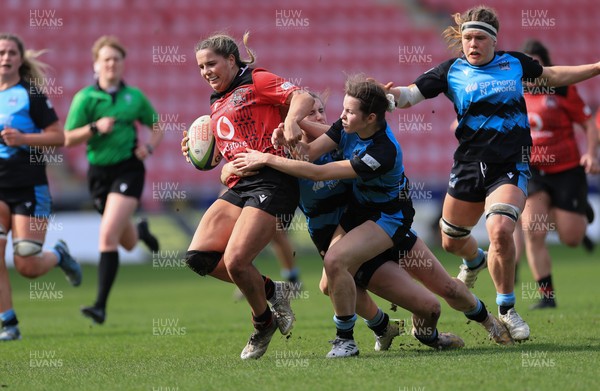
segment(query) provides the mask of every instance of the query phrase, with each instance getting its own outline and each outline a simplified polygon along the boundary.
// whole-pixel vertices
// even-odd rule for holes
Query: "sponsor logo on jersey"
[[[381,165],[377,160],[368,154],[366,154],[361,158],[361,162],[362,161],[374,171],[380,167]]]
[[[287,81],[282,84],[281,84],[280,88],[285,91],[295,86],[295,85],[290,82]]]
[[[267,198],[267,196],[263,194],[262,194],[258,196],[260,203],[264,202]]]
[[[510,173],[507,173],[507,176],[510,178],[508,179],[512,179],[514,176],[515,175],[511,172],[508,172]]]
[[[475,83],[468,84],[465,88],[465,92],[469,93],[472,92],[476,91],[478,87],[478,85],[475,81]]]
[[[509,70],[511,69],[510,64],[508,61],[503,61],[498,64],[501,71],[502,70]]]

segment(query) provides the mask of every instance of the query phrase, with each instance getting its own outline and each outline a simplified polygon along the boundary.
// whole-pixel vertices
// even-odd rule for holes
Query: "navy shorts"
[[[501,185],[508,184],[512,184],[522,190],[525,195],[527,195],[527,182],[531,175],[529,169],[529,164],[520,162],[500,163],[469,162],[461,161],[455,161],[452,168],[449,181],[448,194],[457,199],[469,202],[484,202],[487,196]]]
[[[534,194],[541,191],[548,193],[551,199],[551,205],[560,209],[585,215],[587,202],[588,190],[587,180],[584,168],[580,166],[558,173],[549,174],[532,167],[531,171],[532,175],[528,185],[528,191],[530,195]]]
[[[8,205],[12,214],[36,217],[49,217],[51,213],[52,201],[48,185],[39,185],[15,188],[0,188],[0,200]]]
[[[113,165],[102,166],[90,165],[87,177],[89,190],[92,197],[95,209],[102,215],[105,208],[107,198],[109,193],[117,193],[140,200],[143,191],[145,175],[145,168],[142,161],[133,156],[129,159]]]

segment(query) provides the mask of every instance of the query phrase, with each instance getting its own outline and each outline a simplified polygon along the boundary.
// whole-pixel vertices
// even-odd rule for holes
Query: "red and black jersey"
[[[557,173],[578,166],[580,161],[580,154],[574,132],[573,124],[577,123],[584,126],[591,116],[591,111],[582,100],[575,86],[554,88],[555,94],[525,94],[527,108],[533,143],[530,165],[548,173]]]
[[[263,69],[251,69],[246,67],[241,69],[233,83],[235,87],[230,89],[217,99],[211,99],[211,127],[217,142],[217,147],[227,161],[232,161],[237,153],[244,152],[248,148],[268,153],[284,156],[283,149],[276,150],[271,143],[271,138],[273,131],[282,121],[280,110],[285,104],[290,94],[300,88],[283,79]],[[238,177],[227,186],[232,187],[237,181]],[[251,72],[251,78],[247,76],[247,72]]]

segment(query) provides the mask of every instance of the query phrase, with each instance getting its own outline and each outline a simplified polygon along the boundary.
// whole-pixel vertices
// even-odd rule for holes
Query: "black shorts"
[[[105,208],[107,198],[109,193],[117,193],[140,200],[143,191],[145,175],[145,168],[142,161],[133,156],[129,159],[113,165],[102,166],[90,165],[87,177],[89,191],[92,197],[95,209],[102,215]]]
[[[534,168],[531,169],[532,175],[528,185],[528,191],[530,195],[543,191],[549,194],[552,206],[560,209],[585,215],[587,202],[588,190],[587,180],[584,168],[580,166],[557,173],[549,174]]]
[[[11,188],[0,188],[0,201],[7,204],[12,214],[29,216],[34,217],[49,217],[51,213],[52,203],[48,185],[38,185],[25,187]]]
[[[249,206],[262,210],[276,217],[282,221],[291,221],[299,201],[298,179],[265,166],[258,174],[251,177],[242,178],[233,187],[229,189],[222,195],[219,198],[241,208]]]
[[[373,221],[385,231],[392,240],[395,246],[399,245],[405,236],[410,230],[412,225],[415,212],[410,198],[399,202],[395,207],[395,209],[386,213],[381,212],[378,208],[361,205],[352,197],[346,210],[341,218],[340,223],[345,232],[349,232],[367,221]]]
[[[354,276],[355,285],[363,289],[367,289],[369,282],[376,270],[386,262],[391,261],[398,263],[398,252],[393,249],[389,249],[362,264]],[[315,230],[311,236],[312,240],[320,254],[321,258],[323,258],[328,249],[337,226],[329,225],[317,230]]]
[[[527,195],[527,182],[531,175],[529,169],[529,164],[520,162],[495,163],[455,161],[452,168],[449,181],[448,194],[457,199],[469,202],[484,202],[488,195],[502,185],[507,184],[511,184],[518,187]]]

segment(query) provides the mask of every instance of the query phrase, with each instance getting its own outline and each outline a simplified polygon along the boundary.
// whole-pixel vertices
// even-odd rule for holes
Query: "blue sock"
[[[3,323],[8,321],[16,317],[16,314],[12,308],[4,312],[0,313],[0,323]]]
[[[60,265],[62,261],[62,257],[60,253],[54,248],[53,247],[50,251],[56,255],[57,259],[57,266],[59,266]]]
[[[285,280],[293,282],[297,281],[299,276],[299,271],[298,267],[295,267],[291,269],[282,269],[281,271],[281,275]]]
[[[470,269],[474,269],[478,267],[483,263],[484,259],[484,251],[480,248],[478,248],[477,256],[474,259],[470,260],[463,259],[463,263]]]
[[[373,328],[379,325],[384,318],[384,313],[379,307],[377,313],[374,318],[370,320],[364,319],[365,322],[369,328]]]
[[[515,303],[516,299],[514,292],[512,292],[508,294],[497,293],[496,299],[496,303],[498,306],[513,307]]]

